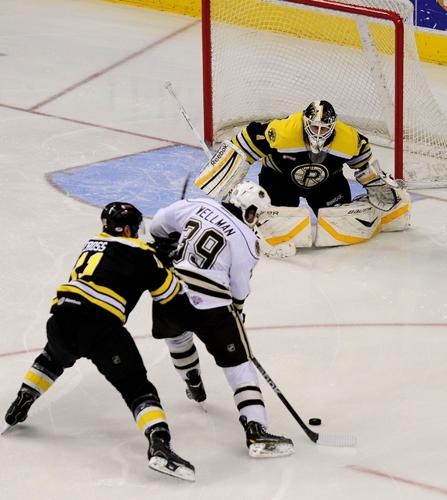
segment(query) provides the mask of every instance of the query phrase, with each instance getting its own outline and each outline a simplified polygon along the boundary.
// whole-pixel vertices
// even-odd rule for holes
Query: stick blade
[[[355,436],[347,434],[346,435],[342,434],[319,434],[316,443],[323,446],[342,447],[355,447],[357,444],[357,439]]]

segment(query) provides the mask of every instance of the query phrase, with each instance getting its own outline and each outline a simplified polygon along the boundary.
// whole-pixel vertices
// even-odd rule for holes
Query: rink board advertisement
[[[447,34],[447,0],[412,0],[415,9],[414,20],[414,24],[419,27],[443,31]]]
[[[414,6],[414,23],[416,28],[416,42],[421,60],[434,63],[447,64],[447,0],[411,0]],[[155,9],[195,17],[201,17],[201,0],[105,0],[105,1]],[[245,0],[252,1],[256,4],[256,0]],[[229,4],[235,0],[229,0]]]

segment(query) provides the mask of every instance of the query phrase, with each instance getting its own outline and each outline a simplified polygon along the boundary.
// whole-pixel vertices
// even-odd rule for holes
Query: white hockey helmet
[[[257,184],[251,181],[243,181],[235,186],[230,192],[224,201],[241,210],[242,221],[250,227],[254,227],[261,215],[271,207],[271,200],[266,190]],[[255,208],[256,210],[253,220],[247,220],[248,210]]]
[[[308,138],[312,152],[319,153],[324,146],[326,141],[332,134],[334,130],[337,117],[336,113],[332,105],[328,101],[322,100],[320,101],[312,101],[303,112],[303,120],[304,130]]]

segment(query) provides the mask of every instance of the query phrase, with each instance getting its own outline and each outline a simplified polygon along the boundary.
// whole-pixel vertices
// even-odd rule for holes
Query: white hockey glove
[[[369,203],[374,207],[383,211],[389,211],[397,205],[401,199],[399,191],[402,187],[392,176],[382,171],[376,159],[371,165],[370,165],[355,172],[355,179],[366,188]]]

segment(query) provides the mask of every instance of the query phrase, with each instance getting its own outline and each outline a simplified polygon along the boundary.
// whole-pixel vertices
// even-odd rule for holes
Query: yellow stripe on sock
[[[26,374],[24,378],[25,382],[27,382],[27,381],[31,383],[43,392],[45,392],[51,387],[52,383],[36,373],[30,370]]]
[[[166,421],[166,415],[164,411],[160,409],[156,410],[154,409],[145,412],[138,417],[137,422],[138,428],[142,431],[151,424],[162,421]]]

